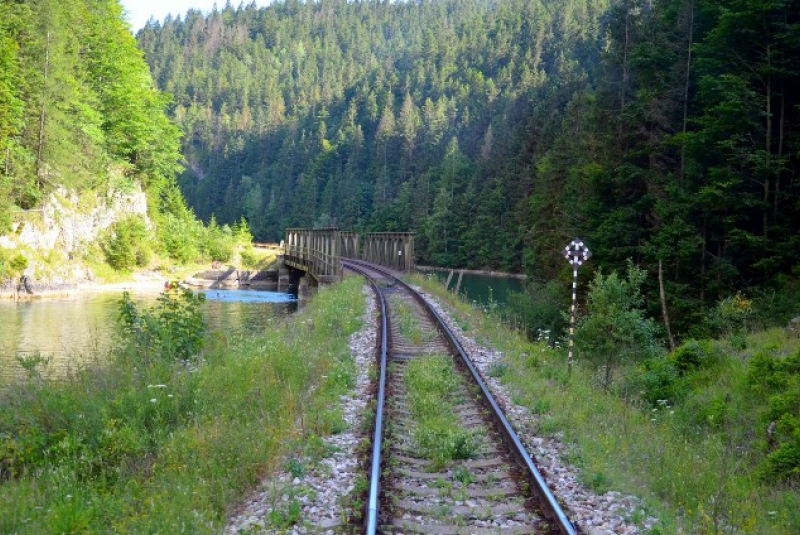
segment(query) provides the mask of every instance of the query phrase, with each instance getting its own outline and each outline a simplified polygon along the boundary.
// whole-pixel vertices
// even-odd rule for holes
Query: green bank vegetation
[[[514,401],[537,415],[538,432],[560,436],[570,445],[565,460],[581,468],[582,482],[596,492],[616,490],[642,497],[647,511],[661,521],[653,533],[715,533],[728,532],[762,534],[797,533],[800,525],[800,337],[782,328],[754,329],[763,304],[737,296],[722,301],[708,313],[709,331],[717,334],[712,338],[686,340],[672,353],[665,349],[652,322],[643,314],[639,287],[644,280],[641,271],[630,265],[627,274],[598,274],[591,283],[586,309],[576,331],[576,364],[568,377],[565,341],[543,330],[537,341],[506,327],[497,316],[485,313],[455,298],[429,279],[415,278],[415,282],[452,306],[456,322],[473,338],[502,352],[504,358],[489,371],[512,390]]]
[[[205,331],[196,298],[175,288],[166,292],[152,310],[141,310],[125,298],[121,304],[119,348],[103,363],[75,371],[64,381],[48,384],[39,377],[34,362],[29,367],[31,378],[0,393],[0,533],[180,533],[217,533],[234,504],[265,475],[283,463],[283,455],[300,444],[318,445],[320,436],[345,429],[341,414],[335,407],[340,395],[353,384],[356,371],[348,346],[348,336],[360,327],[364,304],[360,280],[354,278],[320,292],[306,309],[271,332],[233,338]]]

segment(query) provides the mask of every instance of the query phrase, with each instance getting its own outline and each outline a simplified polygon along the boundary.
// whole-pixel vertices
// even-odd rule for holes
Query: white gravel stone
[[[248,533],[288,533],[270,526],[270,517],[277,501],[279,509],[285,509],[285,504],[293,500],[303,505],[299,523],[287,532],[296,534],[321,533],[334,533],[333,529],[347,521],[342,505],[354,488],[356,476],[360,473],[357,450],[363,438],[362,428],[370,395],[370,371],[375,365],[376,330],[375,326],[377,313],[371,291],[365,286],[364,293],[368,303],[363,329],[352,336],[349,344],[358,370],[355,386],[349,394],[341,397],[341,408],[347,428],[344,432],[324,438],[324,442],[333,454],[314,464],[307,459],[301,461],[309,470],[301,477],[285,472],[274,474],[262,482],[259,490],[245,502],[234,517],[230,518],[224,534]]]
[[[502,353],[479,344],[464,333],[448,312],[435,298],[416,288],[447,323],[473,362],[522,442],[535,458],[537,466],[567,515],[580,530],[591,535],[633,535],[646,532],[656,525],[657,519],[651,516],[646,517],[639,526],[627,520],[643,510],[642,502],[638,498],[611,491],[601,495],[597,495],[579,483],[580,468],[569,465],[563,460],[569,452],[571,446],[563,442],[563,436],[540,437],[534,434],[536,418],[528,409],[513,403],[511,393],[499,380],[490,376],[488,372],[493,363],[502,361]]]

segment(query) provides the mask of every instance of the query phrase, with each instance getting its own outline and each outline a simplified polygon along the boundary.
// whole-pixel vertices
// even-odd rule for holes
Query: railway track
[[[358,261],[343,260],[343,267],[367,277],[376,294],[382,322],[380,368],[369,493],[365,526],[366,533],[415,533],[435,535],[466,534],[578,533],[563,512],[486,386],[452,332],[420,295],[385,269]]]

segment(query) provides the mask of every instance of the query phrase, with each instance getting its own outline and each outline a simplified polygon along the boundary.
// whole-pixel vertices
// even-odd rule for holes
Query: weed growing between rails
[[[764,477],[764,464],[769,447],[764,438],[765,414],[777,410],[790,395],[793,378],[773,387],[773,405],[762,402],[768,396],[761,382],[753,380],[750,356],[766,351],[772,360],[796,352],[796,345],[768,346],[785,342],[785,337],[768,332],[746,336],[747,354],[735,352],[727,341],[712,343],[719,353],[715,358],[700,357],[700,362],[710,363],[675,379],[675,383],[652,382],[654,375],[641,364],[626,365],[618,370],[619,379],[606,395],[602,391],[604,376],[580,361],[568,383],[565,352],[546,343],[530,342],[497,320],[456,299],[438,285],[418,277],[412,280],[450,307],[455,323],[480,344],[502,352],[502,360],[491,367],[489,374],[499,378],[512,394],[514,402],[530,410],[539,434],[559,437],[570,445],[565,460],[580,469],[582,483],[599,494],[612,489],[642,497],[650,514],[660,516],[659,528],[651,533],[717,533],[792,534],[800,531],[800,493],[796,482]],[[661,397],[648,404],[643,396],[664,383],[684,394],[675,401]],[[773,362],[762,355],[760,361]]]
[[[228,511],[264,474],[274,469],[292,442],[326,434],[341,424],[329,406],[352,381],[353,367],[347,342],[350,334],[359,328],[364,304],[360,281],[352,280],[321,291],[303,312],[270,333],[226,339],[220,335],[207,340],[204,350],[185,359],[174,354],[167,358],[137,358],[133,350],[109,357],[114,366],[77,371],[63,383],[27,382],[6,390],[0,399],[0,533],[120,532],[139,533],[216,533],[225,523]],[[160,321],[164,336],[178,337],[173,329],[183,329],[186,324],[178,321],[171,327]],[[157,340],[152,347],[169,347]],[[297,421],[304,421],[303,430],[295,427]]]
[[[417,450],[422,457],[430,459],[434,470],[439,470],[454,460],[472,458],[478,450],[478,437],[458,423],[456,408],[464,394],[460,389],[462,379],[455,367],[452,358],[445,356],[432,356],[410,361],[405,379],[407,387],[409,408],[415,423],[413,435]]]

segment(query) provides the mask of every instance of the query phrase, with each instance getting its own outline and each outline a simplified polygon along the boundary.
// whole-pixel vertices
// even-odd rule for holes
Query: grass
[[[360,281],[356,278],[320,292],[304,311],[272,333],[226,339],[222,334],[211,337],[199,367],[176,361],[159,360],[147,365],[130,358],[115,361],[115,366],[77,371],[68,381],[52,385],[36,378],[3,392],[0,401],[0,532],[5,533],[217,533],[225,523],[229,510],[265,475],[285,463],[284,455],[300,442],[313,449],[321,437],[344,427],[335,405],[339,398],[354,382],[355,368],[347,343],[349,335],[359,328],[364,305]],[[298,521],[290,506],[281,522]]]
[[[403,299],[398,297],[390,297],[391,306],[397,322],[401,335],[410,340],[413,344],[418,345],[431,342],[436,340],[438,335],[435,331],[425,330],[411,305]]]
[[[538,415],[538,432],[558,436],[571,445],[567,460],[582,470],[582,483],[597,492],[615,490],[642,497],[647,514],[655,515],[660,521],[651,533],[707,533],[788,534],[800,532],[800,489],[795,485],[762,480],[754,467],[763,457],[762,404],[747,394],[747,357],[763,349],[783,354],[796,350],[797,342],[774,330],[748,336],[745,352],[735,352],[725,343],[719,343],[726,355],[717,368],[690,377],[686,397],[676,407],[666,403],[647,406],[618,391],[604,394],[594,373],[579,362],[567,379],[566,352],[543,343],[531,343],[520,334],[506,328],[497,318],[487,315],[458,300],[434,282],[416,276],[412,281],[448,304],[459,323],[471,325],[470,336],[504,353],[503,363],[492,370],[511,391],[515,401]],[[638,371],[630,367],[619,374],[635,375]],[[632,520],[642,520],[644,512],[637,512]]]
[[[409,406],[414,422],[414,440],[419,454],[433,462],[432,469],[437,470],[458,459],[466,459],[474,456],[477,449],[477,438],[473,434],[459,426],[455,407],[462,401],[460,394],[461,379],[451,358],[444,356],[433,356],[409,361],[406,379]]]
[[[241,268],[251,270],[266,270],[273,267],[278,257],[278,251],[273,249],[267,249],[251,247],[245,247],[240,250]]]

